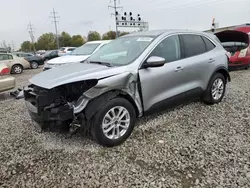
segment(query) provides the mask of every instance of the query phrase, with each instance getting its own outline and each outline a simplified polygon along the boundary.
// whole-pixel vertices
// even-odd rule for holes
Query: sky
[[[0,42],[4,40],[7,43],[14,43],[16,50],[24,40],[30,40],[28,29],[29,21],[34,27],[34,35],[36,40],[42,34],[46,32],[55,32],[55,28],[51,21],[50,14],[54,8],[60,18],[59,19],[58,28],[59,32],[66,31],[72,35],[77,34],[86,35],[91,30],[96,30],[102,34],[110,29],[115,31],[115,22],[114,17],[111,17],[112,9],[108,9],[108,5],[113,5],[113,0],[27,0],[1,0],[1,9],[0,14],[1,18],[0,37]],[[204,30],[210,29],[213,16],[220,27],[250,23],[250,0],[117,0],[118,5],[124,8],[118,12],[131,12],[134,14],[140,14],[143,20],[149,22],[149,29],[181,29]],[[132,31],[126,28],[119,30],[126,31]]]

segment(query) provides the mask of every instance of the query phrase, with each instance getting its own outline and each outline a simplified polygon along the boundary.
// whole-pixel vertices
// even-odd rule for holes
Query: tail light
[[[9,68],[6,68],[2,69],[2,71],[0,73],[1,76],[10,74],[10,69]]]
[[[227,57],[230,58],[231,57],[231,53],[230,52],[226,52]]]
[[[245,57],[247,53],[247,48],[242,50],[241,50],[238,56],[239,57]]]

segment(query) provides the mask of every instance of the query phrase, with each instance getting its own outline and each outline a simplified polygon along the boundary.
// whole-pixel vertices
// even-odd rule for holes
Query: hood
[[[126,71],[126,66],[116,67],[108,67],[103,65],[86,63],[72,63],[74,64],[70,64],[62,66],[42,72],[36,75],[29,80],[32,84],[45,88],[49,89],[62,85],[79,81],[82,81],[92,79],[99,79],[115,75],[120,74]]]
[[[79,62],[84,60],[88,58],[90,56],[88,55],[65,55],[67,56],[63,56],[52,59],[47,62],[49,64],[64,64],[68,63]]]

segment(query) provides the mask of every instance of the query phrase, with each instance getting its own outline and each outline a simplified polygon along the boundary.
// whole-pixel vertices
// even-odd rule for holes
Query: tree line
[[[114,31],[109,31],[105,33],[101,36],[101,34],[96,31],[89,31],[87,37],[79,35],[75,35],[71,36],[70,34],[66,32],[62,32],[59,36],[59,43],[61,47],[67,46],[78,47],[89,41],[102,40],[111,40],[116,38],[116,32]],[[33,44],[29,41],[24,41],[21,45],[20,51],[26,51],[26,52],[35,50],[52,50],[57,48],[56,42],[56,38],[55,34],[51,33],[45,33],[40,36],[39,36],[37,41]],[[128,34],[128,32],[118,32],[119,36],[122,36]]]

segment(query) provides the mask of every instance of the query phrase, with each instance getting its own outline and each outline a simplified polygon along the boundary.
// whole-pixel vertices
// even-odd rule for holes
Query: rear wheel
[[[133,130],[136,118],[136,115],[135,110],[133,106],[130,102],[123,98],[114,98],[107,102],[93,117],[91,121],[91,130],[93,138],[101,145],[111,147],[119,145],[125,141],[131,134]]]
[[[224,96],[226,88],[226,80],[224,76],[220,73],[216,73],[212,78],[209,84],[203,99],[204,101],[205,102],[209,104],[215,104],[221,102]]]
[[[11,71],[13,73],[17,74],[21,74],[23,71],[23,67],[20,65],[13,65]]]
[[[32,61],[34,62],[31,62],[31,68],[33,69],[37,69],[39,66],[37,62],[36,61]]]

